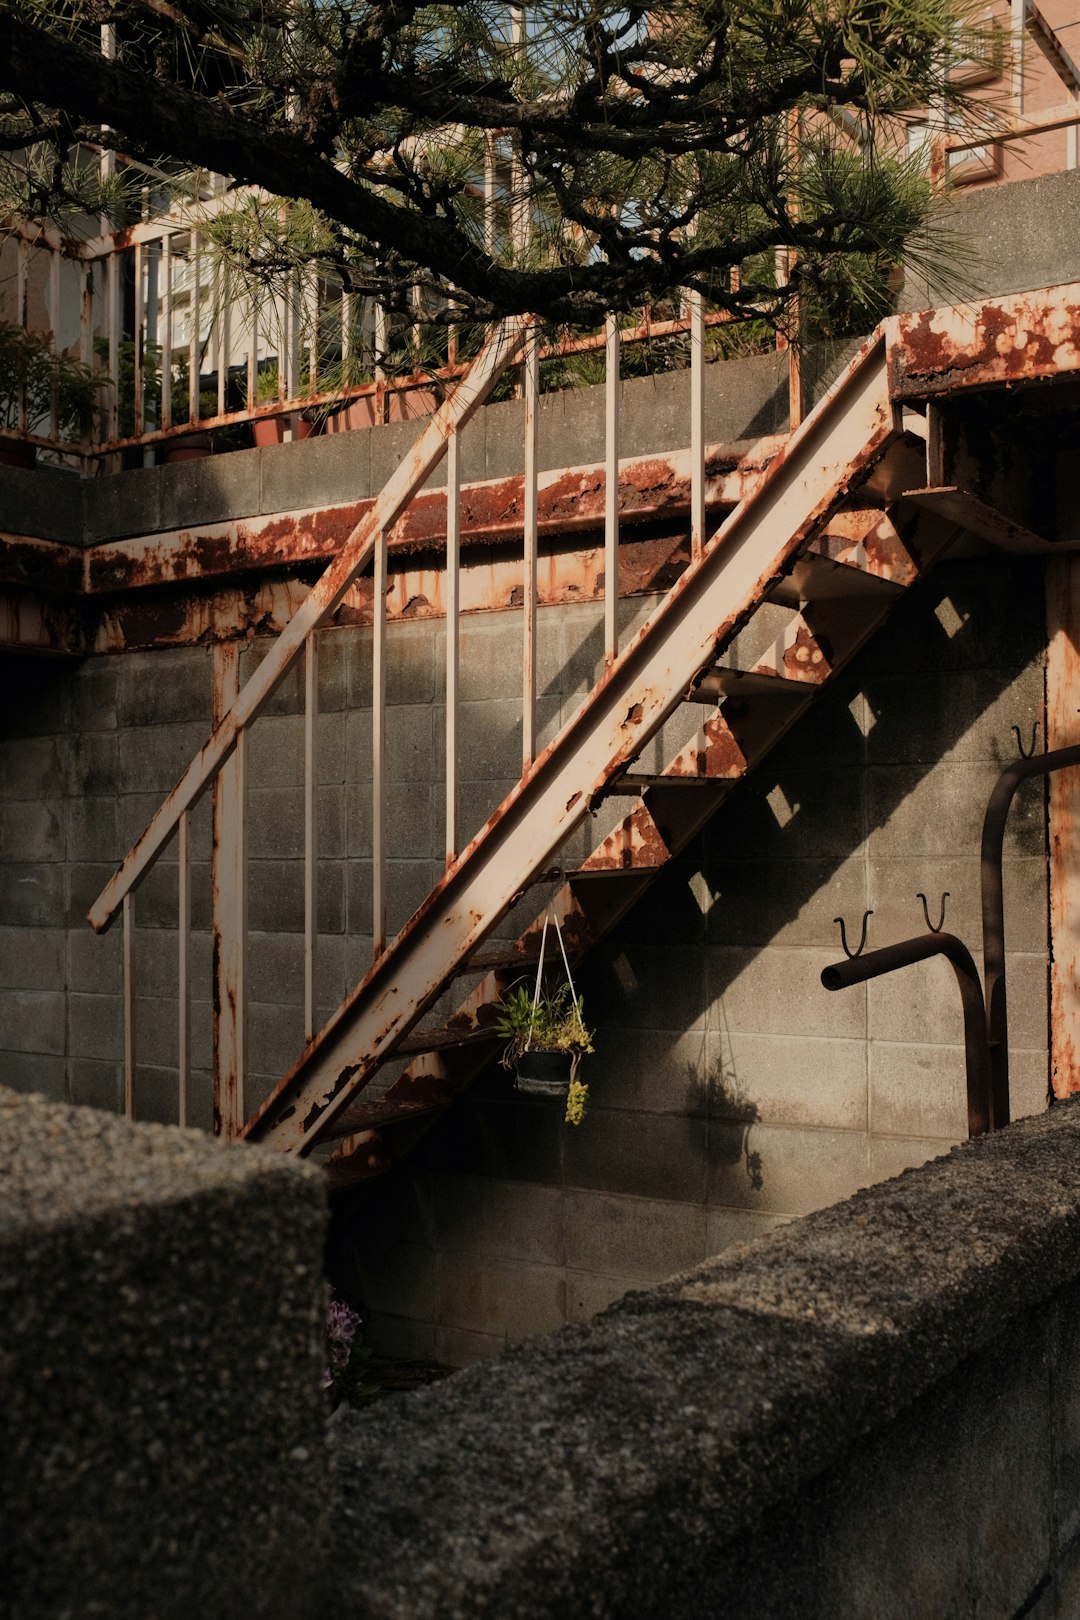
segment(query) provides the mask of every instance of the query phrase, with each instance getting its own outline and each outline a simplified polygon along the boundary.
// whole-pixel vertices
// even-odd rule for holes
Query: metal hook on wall
[[[1037,744],[1039,729],[1038,722],[1034,722],[1032,728],[1032,739],[1030,749],[1025,751],[1022,740],[1019,726],[1014,724],[1011,729],[1015,737],[1018,751],[1021,759],[1026,760],[1033,758]]]
[[[941,899],[939,920],[936,926],[931,923],[926,895],[920,891],[916,894],[921,902],[928,931],[933,934],[939,934],[943,928],[945,917],[945,902],[950,896],[950,891],[943,891]]]
[[[866,945],[869,916],[873,915],[873,909],[868,909],[863,913],[860,942],[854,952],[849,948],[846,933],[845,920],[839,916],[833,919],[834,923],[839,924],[841,936],[841,943],[846,957],[850,960],[858,958],[862,953]]]

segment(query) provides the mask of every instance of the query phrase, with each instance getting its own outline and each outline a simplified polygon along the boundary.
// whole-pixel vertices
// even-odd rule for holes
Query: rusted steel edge
[[[1074,745],[1010,763],[1002,772],[994,788],[985,812],[981,843],[981,892],[987,1033],[992,1079],[995,1125],[1007,1124],[1010,1117],[1010,1094],[1002,853],[1005,825],[1014,796],[1024,780],[1080,764],[1080,745]]]
[[[933,932],[892,944],[830,965],[821,972],[821,982],[826,990],[835,991],[865,982],[939,955],[944,957],[953,969],[961,995],[964,1021],[968,1137],[983,1134],[1006,1121],[997,1120],[994,1108],[982,989],[974,961],[966,945],[954,934],[943,932]]]
[[[901,431],[897,410],[890,407],[884,386],[885,336],[881,327],[863,346],[772,463],[755,494],[731,515],[701,559],[684,573],[652,616],[594,688],[588,702],[538,758],[292,1069],[249,1122],[244,1135],[305,1153],[315,1141],[315,1126],[330,1122],[436,998],[450,970],[482,941],[520,889],[543,869],[605,783],[638,755],[721,645],[750,614],[771,581],[791,566],[804,540]],[[731,604],[717,622],[708,603],[709,593],[726,574]],[[343,1046],[362,1016],[368,1025],[347,1058]],[[789,520],[782,509],[798,490],[799,513]],[[779,532],[785,537],[776,550],[759,555]],[[670,677],[654,690],[648,682],[665,669]],[[826,451],[821,440],[853,440]]]
[[[1080,281],[1041,290],[985,300],[980,303],[939,307],[891,318],[888,323],[889,385],[893,400],[921,400],[945,393],[1050,378],[1080,370]]]
[[[503,368],[519,354],[526,326],[517,319],[501,324],[489,339],[466,377],[430,421],[408,457],[399,464],[369,512],[360,520],[340,554],[332,561],[237,698],[90,909],[88,920],[98,933],[110,925],[125,894],[132,890],[156,859],[175,828],[182,812],[191,808],[234,749],[239,733],[257,716],[300,653],[308,636],[332,613],[371,556],[378,533],[390,528],[443,455],[450,423],[464,424],[486,397]]]
[[[75,553],[82,561],[82,589],[89,595],[325,560],[337,554],[349,533],[375,503],[370,500],[209,524],[93,545]],[[688,513],[691,505],[691,458],[688,451],[624,459],[619,468],[620,522],[637,523]],[[603,463],[541,472],[538,482],[538,527],[541,533],[569,534],[594,528],[603,522],[607,481]],[[464,485],[461,492],[460,540],[465,547],[518,537],[524,513],[524,476],[513,475]],[[705,503],[713,511],[738,504],[786,440],[784,434],[706,447]],[[446,490],[434,490],[417,495],[389,535],[390,555],[446,548]],[[3,539],[0,535],[0,568],[3,564]]]

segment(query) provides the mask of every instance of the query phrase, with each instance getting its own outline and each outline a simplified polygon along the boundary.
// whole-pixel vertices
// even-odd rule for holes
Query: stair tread
[[[905,587],[901,584],[845,562],[811,551],[800,558],[791,572],[769,589],[769,599],[775,603],[797,609],[816,602],[864,598],[876,602],[902,594]]]
[[[447,1105],[445,1101],[391,1099],[361,1100],[349,1106],[337,1119],[327,1133],[327,1139],[339,1139],[368,1130],[374,1130],[403,1120],[441,1111]]]
[[[449,1049],[499,1039],[490,1028],[479,1028],[473,1025],[460,1026],[444,1025],[426,1029],[414,1030],[397,1042],[394,1055],[408,1055]]]

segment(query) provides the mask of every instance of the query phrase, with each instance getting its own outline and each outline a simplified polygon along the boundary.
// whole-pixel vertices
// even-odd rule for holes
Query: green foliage
[[[92,368],[53,350],[49,337],[6,322],[0,325],[0,425],[17,430],[23,408],[30,432],[47,435],[51,432],[52,413],[55,407],[59,437],[74,441],[89,433],[97,409],[99,378]]]
[[[536,1001],[526,984],[520,983],[511,988],[503,998],[493,1029],[509,1042],[502,1058],[508,1068],[526,1051],[566,1051],[580,1054],[593,1052],[592,1037],[583,1020],[583,999],[574,996],[565,982],[552,992],[542,991]]]
[[[425,288],[424,320],[435,324],[530,310],[562,323],[589,325],[609,310],[655,305],[677,287],[692,287],[735,319],[784,326],[797,299],[803,319],[832,336],[868,323],[886,300],[889,273],[907,249],[937,276],[955,261],[955,245],[925,230],[934,210],[925,178],[904,155],[901,119],[931,107],[952,126],[989,134],[994,114],[971,101],[949,66],[964,57],[1005,68],[1000,31],[977,27],[967,0],[740,0],[739,6],[663,0],[645,7],[616,0],[540,0],[515,34],[512,10],[481,1],[386,8],[380,0],[289,7],[286,13],[241,3],[190,13],[170,7],[123,7],[117,18],[118,65],[100,68],[100,11],[87,0],[0,0],[17,33],[0,76],[0,167],[34,156],[10,194],[22,213],[40,214],[61,200],[90,202],[94,166],[71,162],[79,140],[99,138],[161,168],[228,169],[263,191],[237,190],[206,226],[219,264],[275,299],[293,289],[298,269],[334,279],[353,295],[377,297],[407,325],[417,318],[412,289]],[[776,250],[796,249],[795,273],[776,285]]]

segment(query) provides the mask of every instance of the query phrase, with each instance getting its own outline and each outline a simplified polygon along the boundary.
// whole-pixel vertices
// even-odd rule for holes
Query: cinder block
[[[64,887],[65,868],[59,863],[25,864],[6,861],[0,868],[0,926],[55,928],[62,924],[65,918]]]
[[[474,614],[463,620],[459,648],[459,700],[463,705],[510,700],[520,702],[522,683],[522,621],[520,613]]]
[[[707,1218],[707,1253],[714,1256],[733,1243],[752,1242],[785,1223],[788,1217],[766,1214],[744,1209],[729,1209],[721,1207],[709,1207],[706,1212]]]
[[[74,993],[67,996],[68,1032],[68,1051],[72,1057],[119,1061],[123,1055],[123,1006],[120,996]]]
[[[26,990],[57,990],[63,987],[65,978],[64,969],[66,934],[62,928],[33,928],[0,927],[0,988]]]
[[[258,1003],[250,1002],[248,1012],[248,1063],[252,1072],[272,1074],[278,1080],[289,1070],[302,1050],[304,1043],[303,1015],[300,1005]]]
[[[433,1322],[422,1322],[374,1312],[365,1323],[363,1337],[365,1345],[378,1354],[398,1359],[433,1361],[437,1359],[436,1330]]]
[[[1010,1088],[1011,1116],[1014,1121],[1046,1112],[1050,1099],[1049,1064],[1048,1053],[1044,1050],[1030,1052],[1010,1049]]]
[[[150,535],[171,524],[162,514],[162,491],[165,468],[130,469],[122,474],[91,479],[84,482],[84,535],[88,545],[132,535]],[[174,467],[171,471],[177,474],[182,468]]]
[[[371,1250],[357,1250],[355,1273],[360,1294],[368,1309],[381,1315],[388,1314],[413,1320],[432,1322],[434,1314],[436,1260],[432,1250],[416,1244],[385,1244]]]
[[[565,1284],[561,1268],[484,1258],[444,1251],[437,1258],[436,1320],[439,1327],[457,1327],[514,1341],[553,1329],[565,1320]]]
[[[71,699],[73,687],[73,666],[65,659],[51,659],[8,652],[5,656],[5,701],[4,730],[8,737],[24,738],[66,735],[70,728]]]
[[[93,862],[119,861],[121,853],[117,831],[118,815],[118,802],[115,797],[79,797],[68,801],[66,806],[67,822],[66,852],[69,859]]]
[[[288,512],[364,500],[372,494],[370,478],[370,431],[359,430],[269,447],[259,453],[260,492],[258,509],[264,513]]]
[[[455,1328],[438,1326],[435,1330],[435,1355],[438,1362],[454,1368],[464,1368],[498,1355],[507,1347],[506,1335],[488,1335]]]
[[[866,1048],[863,1041],[793,1036],[762,1035],[732,1029],[709,1031],[707,1039],[710,1115],[721,1120],[758,1120],[781,1125],[810,1125],[842,1130],[864,1131],[868,1125],[868,1086]]]
[[[998,556],[939,562],[924,589],[901,603],[881,635],[873,639],[859,664],[865,680],[895,677],[898,666],[918,671],[980,670],[1000,672],[993,684],[1021,676],[1042,653],[1045,640],[1045,612],[1042,571],[1028,567],[1024,559]],[[1036,718],[1034,711],[1015,715],[1017,721]],[[1012,739],[1007,735],[1001,746],[1012,748]]]
[[[4,1046],[15,1051],[60,1055],[64,1053],[65,1000],[63,990],[2,989],[0,993],[0,1029]]]
[[[83,543],[83,500],[84,481],[70,472],[40,465],[32,469],[4,467],[0,470],[0,498],[3,504],[7,532],[78,545]]]
[[[870,1182],[874,1183],[895,1177],[908,1168],[916,1168],[942,1155],[947,1149],[941,1138],[872,1136],[870,1142]]]
[[[717,859],[713,855],[732,854],[722,835],[710,829],[706,834],[706,854],[701,870],[710,898],[707,914],[708,938],[714,944],[732,946],[820,946],[831,950],[839,947],[839,932],[834,919],[839,914],[857,923],[866,908],[867,868],[861,848],[844,860],[749,860]],[[874,937],[883,941],[897,936],[879,923],[875,908]]]
[[[441,642],[442,626],[435,621],[421,620],[410,622],[398,620],[390,623],[387,630],[385,689],[388,708],[403,704],[429,705],[436,692],[435,648],[437,639]],[[350,708],[371,709],[373,687],[373,635],[370,628],[351,628],[344,633],[348,638],[348,690]],[[441,651],[441,662],[445,661],[445,651]]]
[[[98,1108],[113,1112],[121,1112],[123,1107],[123,1083],[121,1065],[117,1062],[75,1057],[69,1060],[69,1081],[71,1102],[77,1105]]]
[[[1045,1048],[1047,1040],[1047,992],[1045,951],[1033,956],[1010,952],[1006,960],[1008,995],[1008,1022],[1010,1046],[1032,1051]]]
[[[830,860],[838,864],[850,856],[864,834],[864,776],[862,770],[790,768],[770,760],[734,794],[710,827],[705,844],[710,853],[722,859],[735,856],[777,862],[797,860]]]
[[[781,1214],[801,1214],[834,1203],[867,1184],[871,1179],[867,1135],[863,1132],[712,1121],[709,1128],[709,1204]]]
[[[872,863],[894,859],[943,860],[957,856],[969,859],[978,849],[983,812],[1001,769],[996,763],[941,764],[931,771],[915,766],[874,767],[867,771],[867,807],[870,831],[869,851]],[[1006,827],[1004,848],[1009,857],[1041,857],[1044,843],[1041,782],[1029,782],[1020,789]]]
[[[66,849],[64,803],[59,798],[45,801],[24,800],[0,803],[0,852],[9,860],[46,863],[65,860]]]
[[[765,1035],[861,1040],[866,1032],[865,987],[859,986],[831,994],[823,989],[819,980],[822,969],[836,959],[836,952],[806,948],[771,947],[760,952],[734,947],[711,947],[704,953],[710,1024],[730,1030]]]
[[[0,1068],[3,1074],[3,1085],[21,1093],[35,1093],[55,1102],[67,1101],[66,1065],[62,1056],[41,1053],[5,1050],[0,1058]]]
[[[303,864],[298,861],[250,860],[248,870],[248,925],[251,930],[267,933],[302,931],[304,926]],[[337,934],[344,928],[346,863],[320,860],[317,864],[317,928],[320,933]]]
[[[134,1088],[135,1104],[135,1118],[139,1121],[173,1125],[178,1124],[179,1110],[178,1078],[175,1069],[156,1068],[140,1063],[136,1071]]]
[[[116,795],[119,770],[119,747],[115,731],[82,733],[71,737],[67,752],[67,793],[78,796],[107,797]]]
[[[212,720],[212,658],[210,650],[201,647],[126,654],[121,665],[118,686],[118,724],[132,728],[197,721],[208,733]]]
[[[389,859],[407,861],[429,861],[443,850],[443,813],[435,814],[433,788],[424,782],[389,782],[386,787],[384,826],[385,851]],[[344,820],[349,858],[370,858],[372,851],[372,794],[370,784],[348,787],[344,792]]]
[[[257,514],[260,510],[260,454],[253,450],[232,452],[225,456],[213,456],[170,465],[161,469],[161,527],[167,529],[182,528]]]
[[[123,659],[120,655],[90,657],[81,662],[75,675],[72,696],[74,724],[80,737],[115,729],[117,722],[119,676]]]
[[[869,1062],[871,1081],[871,1129],[875,1135],[932,1138],[939,1137],[950,1145],[967,1137],[967,1107],[963,1051],[957,1047],[899,1044],[876,1040],[870,1043]]]
[[[565,1196],[565,1264],[576,1270],[644,1280],[661,1279],[698,1263],[707,1253],[705,1205],[595,1193],[568,1191]]]
[[[1011,680],[1008,672],[982,668],[940,672],[921,670],[898,680],[879,675],[865,686],[876,721],[866,734],[866,756],[872,764],[953,763],[991,760],[1000,763],[1011,736],[1011,726],[1029,715],[1034,720],[1042,706],[1042,669],[1034,663]]]
[[[272,787],[302,787],[304,779],[304,724],[302,716],[259,717],[248,738],[246,763],[249,788]],[[344,782],[345,740],[345,716],[340,712],[319,715],[316,731],[317,781],[321,784]]]
[[[915,964],[870,982],[867,987],[869,1035],[876,1041],[961,1047],[963,1042],[963,1017],[961,1000],[953,969],[942,957]],[[842,989],[830,998],[836,1000],[860,992]]]
[[[55,926],[58,918],[62,917],[68,927],[78,930],[88,927],[87,918],[88,910],[115,871],[114,864],[89,864],[70,862],[63,868],[41,867],[30,871],[56,874],[55,891],[44,897],[42,909],[49,914],[40,920],[47,926]]]
[[[654,947],[669,945],[677,948],[702,944],[706,936],[706,912],[709,908],[708,890],[698,870],[699,862],[692,856],[674,858],[644,892],[621,921],[619,927],[619,940],[627,947]]]
[[[625,1026],[617,1022],[597,1026],[594,1053],[583,1059],[580,1078],[589,1084],[591,1105],[608,1109],[629,1109],[640,1112],[703,1117],[707,1111],[706,1055],[704,1035],[699,1031],[690,1032],[637,1030],[628,1036]],[[593,1007],[588,992],[584,996],[586,1022],[592,1027]]]
[[[426,423],[425,419],[414,419],[406,422],[380,424],[369,432],[370,448],[370,486],[373,495],[377,495],[410,452],[423,433]],[[425,487],[438,487],[445,483],[445,462],[436,466]]]
[[[604,945],[590,960],[583,984],[592,1021],[632,1030],[667,1030],[681,1035],[703,1027],[707,996],[704,955],[699,946],[666,945],[655,947],[640,944],[616,945]]]
[[[387,933],[390,938],[413,914],[427,897],[442,871],[433,861],[388,860],[386,867],[386,891]],[[353,860],[346,863],[348,931],[368,938],[372,935],[373,903],[371,862]]]
[[[704,1202],[708,1167],[707,1121],[697,1119],[594,1108],[580,1127],[563,1127],[562,1155],[564,1179],[567,1186],[680,1202]],[[561,1121],[561,1111],[551,1108]]]
[[[163,797],[172,790],[192,758],[207,740],[208,726],[200,722],[148,726],[120,731],[120,762],[119,789],[121,793],[155,793]]]
[[[561,1109],[544,1103],[514,1101],[508,1083],[502,1096],[486,1099],[468,1098],[457,1106],[441,1125],[437,1136],[428,1140],[429,1165],[433,1173],[485,1175],[495,1179],[558,1185],[562,1178],[562,1154],[565,1131]]]
[[[36,737],[6,737],[0,741],[0,800],[13,801],[48,799],[64,791],[65,761],[68,746],[65,740],[56,736]]]
[[[160,791],[125,793],[118,798],[118,830],[120,850],[126,853],[142,834],[161,806],[164,797]],[[190,812],[189,829],[191,860],[209,861],[212,845],[213,789],[209,787]],[[174,834],[158,856],[157,865],[175,864],[177,857],[177,841]]]
[[[556,1188],[467,1176],[435,1176],[431,1184],[438,1249],[458,1255],[488,1255],[505,1260],[519,1260],[556,1266],[562,1262],[563,1194]]]
[[[588,1272],[581,1272],[568,1268],[566,1272],[566,1317],[568,1322],[586,1322],[635,1286],[635,1279],[603,1276]]]

